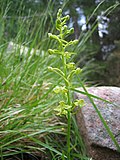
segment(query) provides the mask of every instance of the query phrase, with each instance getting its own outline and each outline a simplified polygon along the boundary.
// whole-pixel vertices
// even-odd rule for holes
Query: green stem
[[[70,149],[71,151],[70,144],[70,137],[71,123],[71,115],[69,110],[68,113],[68,123],[67,136],[67,156],[68,160],[70,160]]]
[[[71,115],[70,111],[68,111],[67,116],[68,119],[67,120],[68,125],[67,128],[68,126],[67,131],[67,156],[68,160],[70,160],[70,149],[71,151],[70,144],[70,138],[71,124]],[[68,82],[67,84],[65,80],[65,85],[68,91],[67,94],[67,104],[70,105],[71,105],[70,94],[70,90],[69,89]],[[62,56],[62,58],[64,69],[65,78],[67,79],[67,74],[66,61],[66,57]]]
[[[68,125],[67,132],[67,159],[70,160],[70,149],[71,151],[70,144],[70,138],[71,124],[71,114],[69,110],[68,111],[67,116],[68,120],[67,121]],[[64,80],[67,91],[68,89],[67,96],[67,104],[70,105],[71,105],[70,94],[69,84]],[[66,63],[66,58],[63,54],[62,57],[62,61],[64,69],[65,79],[67,79],[69,81],[67,78],[67,69],[66,65],[67,61]],[[62,32],[62,28],[60,31],[60,36],[63,41]],[[63,45],[62,47],[61,45],[61,48],[62,52],[65,52]]]
[[[70,153],[71,149],[70,144],[70,137],[71,133],[70,135],[71,131],[71,113],[68,109],[67,117],[68,115],[67,119],[68,117],[67,124],[68,122],[67,136],[67,156],[68,160],[70,160]],[[68,90],[67,97],[68,103],[67,101],[68,105],[71,105],[70,95],[70,91],[68,87],[69,86],[66,86]]]

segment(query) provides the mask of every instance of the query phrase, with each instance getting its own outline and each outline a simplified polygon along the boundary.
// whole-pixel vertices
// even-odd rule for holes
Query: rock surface
[[[85,95],[79,93],[75,93],[75,98],[78,99],[84,99],[86,105],[81,109],[79,111],[76,116],[77,122],[81,133],[80,133],[83,137],[87,150],[88,155],[94,159],[92,160],[120,160],[120,153],[118,153],[116,147],[109,136],[101,121],[94,108],[89,100],[89,98]],[[110,101],[114,103],[114,104],[107,103],[103,101],[99,100],[95,98],[93,100],[99,110],[106,121],[108,125],[112,131],[118,143],[120,144],[120,88],[116,87],[89,87],[91,88],[87,88],[88,92],[89,93],[97,96]],[[84,91],[80,87],[79,91],[80,90]]]

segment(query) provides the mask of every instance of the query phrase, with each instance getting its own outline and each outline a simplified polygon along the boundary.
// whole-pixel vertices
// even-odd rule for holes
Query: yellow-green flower
[[[75,100],[74,105],[81,108],[82,107],[85,105],[84,100],[82,99],[78,100]]]
[[[67,115],[68,111],[71,111],[72,110],[72,106],[65,104],[65,102],[64,101],[60,101],[59,104],[59,106],[58,107],[54,109],[57,113],[56,115],[61,115],[59,116],[66,115]]]
[[[66,86],[61,87],[63,86],[56,86],[53,90],[54,92],[58,94],[59,93],[67,93],[68,90],[64,87]]]

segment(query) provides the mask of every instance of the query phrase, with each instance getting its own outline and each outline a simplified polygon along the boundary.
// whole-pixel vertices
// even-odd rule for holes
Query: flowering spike
[[[65,39],[66,37],[74,32],[74,28],[69,29],[66,24],[70,17],[68,15],[63,17],[62,16],[62,11],[63,10],[59,9],[57,14],[56,27],[56,28],[59,32],[59,34],[58,35],[54,35],[50,33],[48,34],[50,38],[51,38],[57,41],[58,43],[57,49],[50,49],[47,51],[51,54],[56,54],[54,55],[59,56],[62,62],[63,68],[56,68],[48,67],[49,70],[52,71],[60,76],[64,83],[64,86],[61,80],[61,82],[60,85],[62,84],[62,86],[57,86],[53,89],[54,93],[57,94],[61,95],[62,92],[62,96],[60,96],[62,99],[54,110],[56,113],[56,115],[62,116],[66,116],[68,120],[68,124],[67,129],[68,127],[67,136],[68,134],[67,143],[68,151],[67,155],[68,155],[67,159],[70,159],[70,152],[71,148],[70,143],[70,138],[71,120],[71,114],[72,114],[74,109],[76,106],[80,106],[80,107],[84,106],[84,101],[82,100],[77,100],[74,102],[72,102],[71,97],[72,97],[72,93],[70,88],[74,88],[72,81],[73,75],[79,74],[81,71],[81,69],[80,68],[76,68],[74,62],[70,62],[70,59],[73,54],[76,54],[73,52],[68,51],[68,47],[72,45],[76,45],[78,42],[78,40],[74,40],[68,41]]]

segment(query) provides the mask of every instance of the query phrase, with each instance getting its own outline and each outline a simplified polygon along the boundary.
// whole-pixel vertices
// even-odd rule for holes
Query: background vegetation
[[[101,1],[89,0],[63,0],[56,1],[48,0],[25,0],[21,1],[17,0],[1,0],[0,3],[1,8],[0,9],[0,145],[1,159],[9,159],[11,155],[25,152],[35,156],[40,156],[44,159],[60,159],[66,151],[65,143],[66,127],[66,119],[57,118],[53,111],[53,110],[59,101],[59,97],[55,97],[52,91],[61,81],[59,77],[53,73],[48,71],[47,66],[52,65],[61,67],[61,63],[58,58],[50,56],[47,51],[50,48],[55,48],[56,42],[49,40],[48,35],[49,32],[57,33],[55,29],[55,21],[58,8],[63,8],[64,15],[69,14],[71,18],[68,24],[69,27],[73,26],[75,29],[74,35],[68,37],[68,39],[73,39],[78,38],[79,40],[77,47],[70,48],[71,51],[75,51],[78,55],[72,57],[78,66],[83,67],[83,73],[80,77],[91,84],[100,84],[120,86],[120,60],[119,62],[120,54],[119,50],[120,42],[120,10],[119,1],[109,0]],[[71,155],[79,159],[88,160],[84,145],[79,134],[75,119],[72,120],[72,143],[73,149]],[[74,84],[80,86],[78,82],[74,79]],[[13,43],[18,45],[13,47]],[[96,71],[92,69],[96,67]]]
[[[71,18],[68,26],[73,26],[75,29],[74,38],[79,38],[81,41],[83,38],[85,43],[78,48],[77,52],[78,54],[75,60],[81,67],[85,66],[89,63],[89,72],[87,67],[87,70],[85,77],[92,83],[97,83],[101,85],[112,85],[119,86],[120,82],[119,73],[119,47],[120,33],[119,35],[120,29],[120,11],[119,0],[113,1],[115,0],[90,0],[89,2],[86,0],[71,0],[73,1],[66,0],[62,1],[62,0],[57,1],[47,0],[30,0],[32,1],[27,0],[23,1],[6,0],[0,2],[2,7],[1,8],[1,35],[4,29],[4,38],[11,41],[13,39],[17,36],[18,37],[17,41],[21,43],[25,43],[29,38],[29,43],[27,41],[27,45],[30,44],[32,40],[35,37],[36,33],[39,34],[39,37],[36,37],[35,45],[39,48],[40,44],[40,39],[44,39],[44,38],[54,25],[55,17],[57,11],[60,7],[64,8],[64,14],[70,13],[69,14]],[[94,64],[96,66],[96,70],[97,71],[93,72]],[[110,67],[112,62],[114,67]],[[114,69],[116,67],[116,71],[114,75]],[[25,25],[20,28],[23,23]],[[47,50],[47,47],[43,47],[43,48]],[[19,36],[21,31],[21,36],[23,37]],[[92,81],[94,76],[94,82]],[[27,27],[24,26],[27,25]]]

